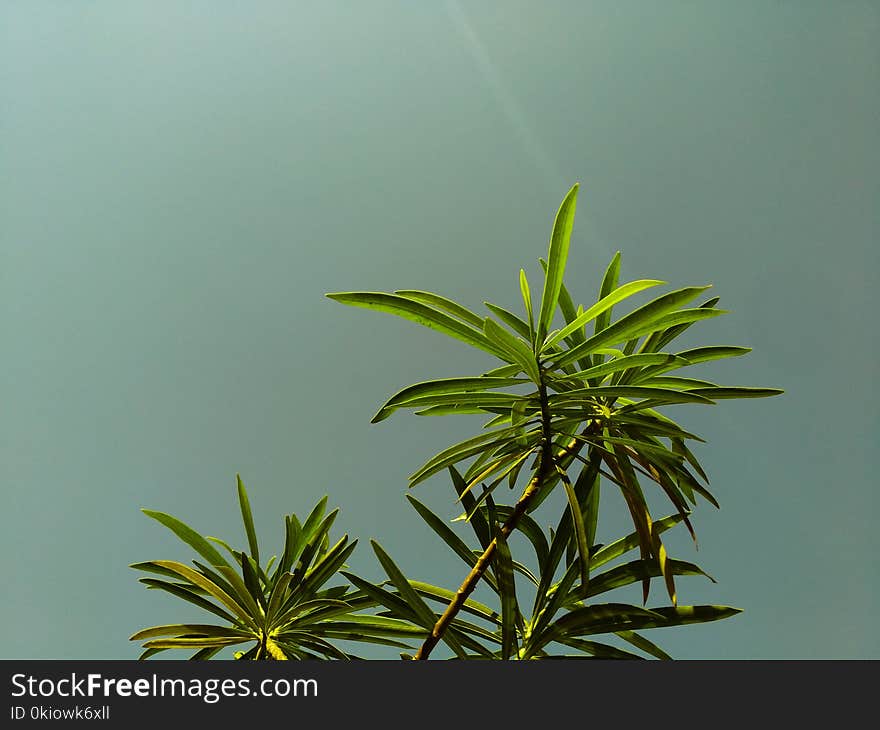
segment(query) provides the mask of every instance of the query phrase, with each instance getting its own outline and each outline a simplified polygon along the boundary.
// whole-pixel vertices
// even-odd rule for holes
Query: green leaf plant
[[[420,415],[473,414],[486,419],[479,431],[433,456],[409,477],[411,488],[440,473],[450,476],[461,514],[451,521],[468,524],[477,543],[467,542],[449,522],[410,494],[407,498],[419,516],[465,564],[468,572],[456,591],[408,578],[376,540],[371,545],[386,578],[377,583],[352,573],[344,564],[357,545],[345,536],[330,546],[329,531],[337,512],[326,514],[324,497],[301,524],[295,515],[285,517],[285,545],[280,557],[262,563],[248,497],[239,478],[237,492],[249,550],[234,550],[221,540],[206,538],[168,514],[143,510],[195,550],[203,559],[190,565],[161,559],[131,566],[153,575],[140,579],[148,588],[163,590],[222,619],[220,624],[174,624],[143,629],[130,638],[144,642],[143,658],[173,648],[195,650],[192,659],[211,659],[227,646],[251,645],[234,655],[243,659],[353,659],[337,642],[362,642],[399,648],[403,658],[426,660],[440,642],[458,659],[670,658],[660,647],[642,634],[649,629],[715,621],[740,612],[728,606],[679,605],[676,578],[707,575],[696,565],[670,557],[663,540],[666,531],[680,525],[697,544],[691,513],[701,499],[718,508],[705,472],[687,444],[703,440],[660,411],[673,404],[713,405],[720,399],[766,397],[782,393],[779,389],[726,386],[688,376],[690,366],[748,354],[749,348],[723,345],[677,348],[670,345],[695,323],[722,315],[714,297],[693,305],[709,286],[676,288],[613,316],[631,297],[666,284],[650,278],[620,284],[620,254],[615,254],[605,272],[595,303],[577,306],[564,282],[579,185],[575,185],[563,199],[553,224],[540,299],[534,299],[524,270],[519,272],[523,317],[486,301],[487,317],[437,294],[416,290],[328,293],[334,301],[400,316],[479,349],[496,360],[485,372],[417,383],[393,395],[374,415],[375,424],[406,408]],[[605,545],[597,542],[601,491],[619,495],[633,527],[630,533]],[[562,512],[547,532],[539,525],[539,509],[555,490]],[[668,604],[647,606],[651,581],[662,580]],[[511,504],[497,503],[501,483],[520,496]],[[671,504],[671,514],[656,520],[648,502]],[[471,596],[481,581],[494,607]],[[640,588],[641,606],[626,600],[627,589]],[[337,576],[348,583],[324,587]],[[519,555],[524,542],[534,555]]]
[[[568,513],[564,511],[555,528],[545,533],[532,518],[524,514],[516,528],[531,546],[533,555],[527,563],[514,560],[502,528],[512,509],[495,504],[491,495],[477,508],[473,496],[464,500],[473,511],[469,522],[479,547],[471,548],[442,519],[410,494],[409,503],[437,534],[471,569],[477,564],[493,538],[499,542],[483,578],[497,599],[499,610],[467,597],[461,602],[460,613],[450,619],[441,638],[460,659],[548,659],[575,658],[642,659],[646,656],[670,660],[669,655],[639,631],[719,620],[739,613],[739,609],[715,605],[643,607],[606,595],[662,573],[660,561],[629,556],[640,545],[637,531],[603,546],[593,542],[598,499],[592,492],[583,510],[590,553],[591,577],[587,589],[583,590],[581,555],[571,548],[573,527]],[[387,588],[374,586],[352,574],[349,579],[362,586],[387,609],[384,614],[431,630],[436,619],[428,604],[449,604],[456,597],[452,591],[416,580],[406,580],[377,543],[372,546],[389,576]],[[693,563],[669,559],[663,569],[674,576],[700,576],[715,581]],[[676,512],[653,523],[658,535],[681,523],[682,517]],[[455,467],[448,467],[458,496],[462,495],[467,484]],[[529,612],[528,599],[516,586],[515,575],[522,576],[533,598]]]
[[[469,548],[441,518],[410,496],[416,511],[470,569],[456,592],[407,579],[377,543],[372,546],[389,580],[379,587],[347,572],[346,577],[385,609],[384,614],[428,631],[413,659],[425,660],[442,640],[458,658],[543,658],[551,645],[575,651],[578,656],[623,657],[632,653],[582,637],[608,632],[652,656],[667,656],[636,631],[650,628],[708,621],[732,616],[738,610],[721,606],[678,606],[675,577],[703,573],[696,565],[670,559],[661,535],[673,524],[682,523],[696,543],[690,512],[700,498],[718,508],[705,472],[687,444],[702,440],[659,411],[668,404],[715,404],[719,399],[765,397],[782,393],[778,389],[723,386],[673,373],[704,362],[745,355],[749,348],[713,345],[679,350],[668,346],[695,323],[722,315],[715,298],[692,304],[709,286],[692,286],[667,291],[614,320],[613,310],[635,294],[666,284],[650,278],[619,284],[620,254],[615,255],[607,268],[595,303],[577,307],[563,282],[578,194],[576,183],[561,202],[552,230],[539,309],[535,312],[525,271],[519,271],[525,318],[489,302],[485,318],[438,294],[414,290],[330,293],[326,296],[341,303],[396,315],[457,339],[496,358],[494,366],[480,374],[416,383],[393,395],[378,411],[372,422],[381,422],[398,410],[410,409],[421,415],[474,414],[489,417],[479,432],[437,453],[410,476],[410,488],[443,471],[451,473],[466,520],[479,538],[480,550]],[[619,493],[632,521],[633,533],[606,548],[595,545],[600,489],[606,483]],[[651,608],[620,603],[596,603],[593,599],[612,589],[634,582],[641,585],[643,605],[648,601],[650,581],[661,578],[671,605]],[[558,486],[565,494],[565,510],[548,540],[531,515]],[[509,539],[515,530],[523,533],[536,551],[537,574],[512,558]],[[528,618],[517,601],[515,573],[534,583],[535,603]],[[645,492],[651,485],[674,509],[671,517],[655,521]],[[492,495],[502,482],[514,488],[522,476],[524,483],[520,498],[511,506],[497,505]],[[497,594],[501,608],[497,612],[469,598],[481,579]],[[607,562],[631,550],[638,550],[637,560],[597,573]],[[428,602],[446,604],[439,616]]]
[[[150,589],[162,590],[223,620],[218,624],[172,624],[146,628],[134,634],[130,640],[143,641],[142,659],[170,649],[194,650],[191,659],[211,659],[226,647],[251,646],[234,654],[238,660],[352,659],[336,642],[363,642],[409,648],[401,639],[419,638],[426,633],[403,620],[366,614],[362,610],[378,604],[368,595],[348,585],[325,586],[337,576],[357,544],[344,535],[332,545],[328,534],[339,510],[326,513],[327,497],[322,498],[302,523],[295,514],[285,516],[284,551],[262,564],[248,496],[243,482],[237,477],[239,504],[248,544],[248,551],[234,549],[218,538],[206,537],[171,515],[144,509],[145,514],[167,527],[200,555],[203,561],[193,560],[191,566],[167,559],[138,563],[129,566],[152,575],[139,580]],[[229,560],[218,551],[218,547],[228,554]]]

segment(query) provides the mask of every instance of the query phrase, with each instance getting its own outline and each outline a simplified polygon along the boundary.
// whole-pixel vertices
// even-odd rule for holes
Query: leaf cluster
[[[325,513],[325,497],[301,524],[295,515],[285,516],[285,543],[281,556],[262,564],[247,495],[239,478],[237,492],[249,550],[235,550],[216,538],[205,538],[169,514],[144,511],[167,527],[204,558],[189,566],[169,560],[132,565],[155,576],[141,579],[147,587],[166,591],[223,619],[223,624],[158,626],[140,631],[131,638],[144,641],[144,657],[172,648],[196,648],[193,658],[208,659],[227,646],[252,644],[236,656],[249,659],[352,658],[337,642],[356,641],[394,646],[412,658],[410,641],[423,642],[415,658],[424,659],[441,640],[454,657],[464,659],[633,658],[669,656],[640,632],[650,629],[713,621],[739,613],[729,606],[679,606],[676,577],[707,574],[695,564],[670,557],[662,539],[667,530],[681,523],[697,542],[691,514],[701,499],[718,508],[705,471],[690,447],[703,440],[661,411],[670,405],[712,405],[723,399],[769,397],[783,392],[777,389],[722,385],[693,376],[692,366],[747,354],[750,348],[724,345],[677,348],[673,343],[695,324],[722,315],[716,296],[700,301],[709,286],[691,286],[670,290],[620,313],[638,295],[666,284],[646,278],[620,283],[620,253],[608,264],[593,303],[576,305],[564,281],[579,187],[575,184],[565,197],[554,220],[537,308],[525,271],[520,269],[521,315],[487,301],[485,316],[438,294],[411,289],[388,292],[341,292],[326,295],[341,303],[400,316],[489,354],[494,362],[482,372],[410,384],[387,400],[372,419],[376,424],[405,409],[422,416],[470,414],[484,417],[480,429],[425,461],[408,479],[412,488],[441,473],[449,473],[464,522],[472,529],[474,544],[465,540],[441,517],[412,495],[407,497],[418,515],[470,571],[458,591],[408,578],[376,540],[371,546],[386,577],[378,583],[352,573],[345,564],[357,544],[344,536],[332,545],[328,534],[336,512]],[[620,495],[632,525],[632,533],[603,546],[596,539],[602,489]],[[564,509],[546,532],[539,524],[537,512],[557,487],[565,494]],[[606,594],[635,584],[641,586],[642,606],[613,599]],[[647,606],[652,580],[662,580],[670,604]],[[651,493],[671,506],[672,513],[657,520],[648,505]],[[499,485],[523,489],[514,504],[500,504]],[[513,535],[523,537],[533,553],[525,558],[510,549]],[[488,606],[470,595],[481,581],[497,605]],[[325,587],[336,576],[347,583]]]
[[[524,317],[486,301],[488,315],[482,316],[440,295],[413,290],[390,293],[354,292],[327,294],[338,302],[401,316],[491,354],[499,363],[481,374],[421,382],[399,391],[381,407],[372,422],[382,421],[401,409],[413,409],[417,415],[475,414],[489,417],[479,432],[437,453],[410,476],[410,488],[440,472],[466,462],[463,494],[477,494],[465,517],[470,521],[502,482],[513,488],[525,468],[529,476],[528,512],[533,512],[560,482],[568,500],[572,539],[581,560],[580,589],[588,589],[590,560],[585,513],[588,486],[600,477],[618,488],[631,518],[642,559],[658,564],[673,606],[677,601],[673,571],[645,494],[647,484],[661,490],[696,541],[689,514],[700,498],[719,506],[708,486],[708,477],[687,443],[703,440],[658,410],[674,403],[712,405],[721,399],[767,397],[783,392],[777,389],[728,386],[676,373],[694,365],[747,354],[749,347],[709,346],[681,349],[668,347],[695,323],[725,314],[714,297],[690,306],[710,286],[689,286],[664,293],[613,320],[614,309],[633,296],[666,283],[648,278],[620,284],[620,254],[616,254],[606,269],[595,303],[576,306],[563,281],[578,192],[577,184],[567,194],[556,215],[549,246],[539,310],[534,311],[529,283],[522,269],[519,278]],[[648,597],[649,577],[642,579],[644,599]],[[564,322],[551,330],[559,311]]]
[[[143,659],[169,649],[196,650],[191,659],[210,659],[224,648],[248,644],[249,648],[236,652],[236,658],[261,660],[314,659],[348,659],[352,657],[337,645],[341,641],[380,644],[408,648],[399,638],[418,637],[423,633],[403,621],[363,613],[376,602],[346,583],[330,586],[358,544],[344,535],[331,545],[330,530],[339,510],[326,511],[327,497],[320,500],[302,523],[295,514],[285,516],[284,551],[262,563],[247,491],[237,476],[239,504],[248,544],[248,551],[234,549],[221,539],[206,537],[171,515],[149,510],[143,512],[165,526],[202,557],[190,565],[165,559],[134,564],[130,567],[152,575],[139,580],[148,588],[164,591],[223,620],[218,624],[170,624],[138,630],[130,639],[144,642]]]

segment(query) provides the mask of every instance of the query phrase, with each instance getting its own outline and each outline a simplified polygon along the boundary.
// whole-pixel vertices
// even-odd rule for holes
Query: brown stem
[[[501,535],[506,539],[514,530],[548,476],[555,471],[552,450],[552,441],[551,420],[547,398],[546,387],[543,382],[539,386],[539,393],[541,408],[542,446],[536,472],[509,516],[500,529]],[[493,537],[454,596],[413,658],[417,660],[426,660],[486,571],[497,548],[497,538]],[[561,456],[579,450],[581,444],[573,438],[562,450]]]
[[[435,624],[431,633],[424,641],[414,658],[416,660],[424,660],[428,658],[432,650],[439,642],[448,626],[464,604],[485,572],[489,565],[497,547],[497,538],[493,538],[465,579],[443,613]],[[539,489],[542,479],[543,468],[539,466],[538,473],[532,479],[510,515],[501,528],[501,533],[505,539],[510,535],[515,528],[519,520],[526,511],[532,499]]]

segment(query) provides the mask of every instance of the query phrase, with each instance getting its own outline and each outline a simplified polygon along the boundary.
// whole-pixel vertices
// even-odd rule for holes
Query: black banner
[[[520,662],[393,661],[313,662],[59,661],[3,660],[6,703],[0,727],[22,727],[34,722],[98,722],[94,727],[132,727],[154,722],[181,728],[186,723],[219,723],[223,727],[275,720],[290,723],[320,722],[332,729],[340,723],[361,722],[370,727],[450,726],[448,730],[461,730],[478,722],[500,727],[520,727],[536,721],[541,728],[575,720],[585,722],[647,723],[651,727],[713,722],[781,722],[788,728],[794,723],[849,722],[860,724],[875,715],[871,689],[879,675],[874,661],[680,661],[676,662],[566,661]]]

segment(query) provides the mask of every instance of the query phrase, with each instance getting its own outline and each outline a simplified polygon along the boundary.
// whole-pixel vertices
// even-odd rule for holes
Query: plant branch
[[[535,473],[509,516],[500,529],[501,536],[506,539],[513,531],[548,477],[555,472],[552,439],[551,419],[547,397],[547,391],[542,374],[539,395],[541,414],[542,444],[538,462],[535,468]],[[413,658],[417,660],[426,660],[439,642],[448,627],[487,570],[497,548],[497,537],[493,537],[454,596]],[[566,456],[579,450],[584,445],[582,440],[573,439],[560,450],[560,456]]]

